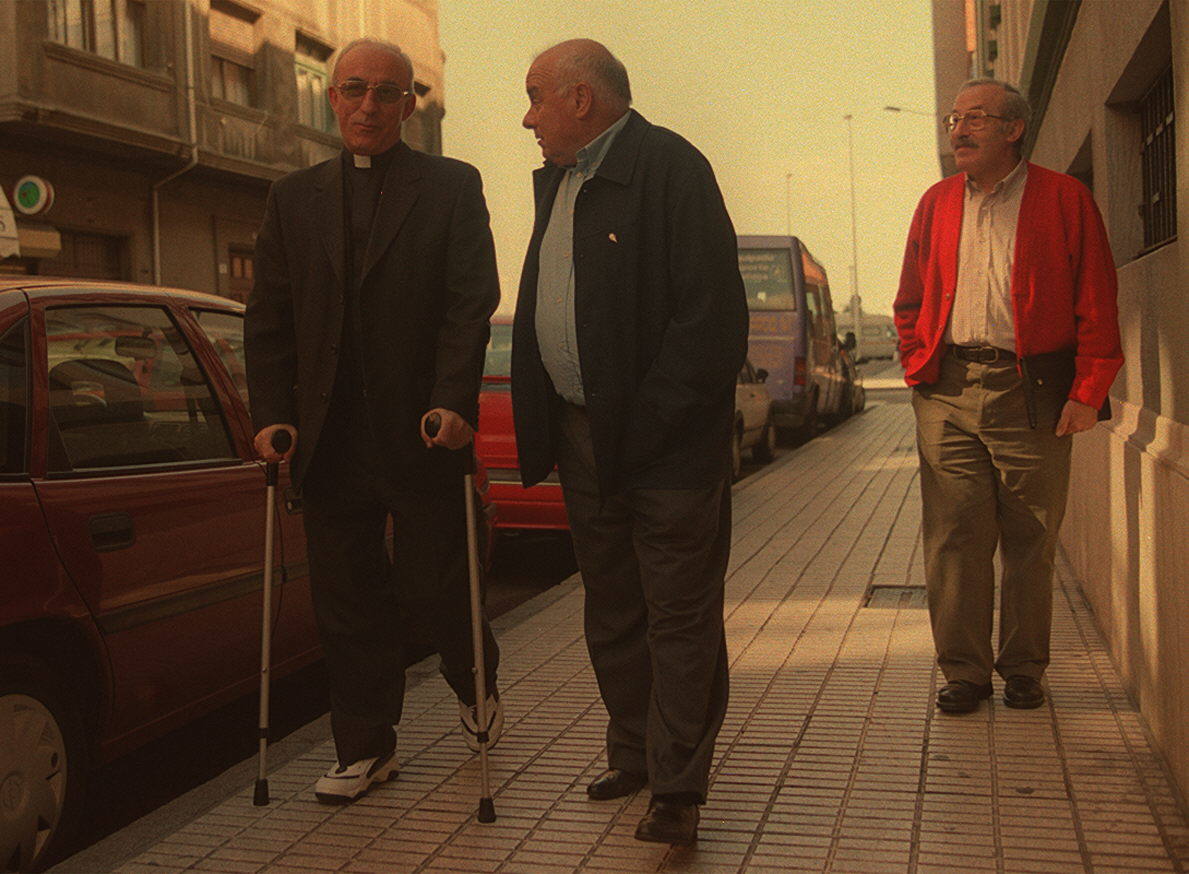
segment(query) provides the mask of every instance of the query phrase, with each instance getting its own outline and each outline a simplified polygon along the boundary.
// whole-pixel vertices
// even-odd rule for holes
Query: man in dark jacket
[[[282,428],[293,436],[292,479],[303,491],[313,601],[330,677],[332,728],[339,762],[314,787],[322,802],[349,802],[396,773],[394,724],[400,719],[404,688],[404,667],[397,613],[425,624],[442,660],[442,672],[459,698],[465,737],[473,748],[475,725],[463,479],[469,459],[490,316],[499,296],[493,245],[478,172],[468,164],[411,151],[400,139],[401,124],[414,111],[413,68],[398,46],[364,39],[344,47],[334,68],[329,94],[345,145],[341,155],[275,182],[255,254],[255,284],[248,303],[246,326],[247,369],[257,452],[267,461],[279,460],[270,440]],[[488,690],[494,690],[497,649],[489,628],[485,628]],[[494,699],[488,702],[491,735],[498,734],[502,711]],[[392,516],[394,565],[390,568],[384,540],[387,517]],[[441,429],[432,440],[423,427],[430,413],[441,417]]]
[[[696,836],[699,804],[704,803],[714,742],[726,710],[728,679],[722,612],[730,539],[730,447],[736,378],[746,355],[747,315],[734,231],[708,161],[684,139],[631,111],[627,72],[602,44],[575,39],[551,48],[535,59],[525,81],[531,106],[522,123],[535,133],[548,165],[535,172],[536,220],[522,275],[514,328],[512,380],[516,433],[524,486],[540,482],[557,464],[586,595],[586,639],[609,718],[608,769],[587,787],[593,799],[619,798],[650,783],[653,799],[635,834],[641,840],[689,844]]]

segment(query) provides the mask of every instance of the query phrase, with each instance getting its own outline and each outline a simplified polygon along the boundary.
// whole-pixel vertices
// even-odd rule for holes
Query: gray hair
[[[1024,123],[1024,130],[1026,134],[1031,124],[1031,107],[1027,100],[1015,86],[1007,82],[992,78],[976,78],[967,81],[959,88],[959,93],[973,87],[988,85],[999,87],[1003,92],[1002,111],[1008,120],[1021,119]]]
[[[337,68],[342,59],[353,49],[360,46],[370,46],[386,52],[396,57],[407,68],[411,83],[414,78],[414,70],[412,62],[408,55],[397,44],[381,39],[370,37],[363,37],[352,40],[335,52],[331,65],[331,85],[337,81]]]
[[[589,47],[573,48],[561,54],[557,61],[556,72],[558,87],[563,90],[580,82],[586,82],[604,99],[614,104],[621,104],[625,109],[631,105],[632,99],[628,74],[625,66],[604,47],[593,42]]]

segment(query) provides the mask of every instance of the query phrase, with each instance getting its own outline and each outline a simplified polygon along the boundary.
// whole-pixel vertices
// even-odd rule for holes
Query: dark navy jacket
[[[245,341],[252,419],[257,429],[276,423],[294,423],[299,431],[293,478],[299,484],[324,430],[339,363],[348,293],[357,295],[359,337],[355,338],[362,367],[368,417],[388,475],[396,480],[429,480],[461,473],[469,463],[470,451],[427,450],[420,440],[419,419],[432,406],[453,410],[475,426],[489,320],[500,298],[494,250],[479,172],[461,161],[419,153],[401,144],[387,170],[363,264],[361,286],[353,290],[346,272],[342,163],[339,157],[285,176],[273,184],[255,250],[255,283],[246,308]]]
[[[672,131],[652,125],[635,111],[614,140],[595,175],[582,186],[574,214],[575,315],[580,361],[601,492],[605,496],[630,488],[700,488],[715,485],[728,475],[735,383],[746,354],[748,323],[745,292],[739,270],[735,233],[709,162],[690,144]],[[547,165],[534,173],[536,219],[521,278],[513,335],[512,390],[522,481],[527,487],[548,476],[556,460],[553,406],[559,402],[541,360],[535,330],[539,247],[564,169]]]

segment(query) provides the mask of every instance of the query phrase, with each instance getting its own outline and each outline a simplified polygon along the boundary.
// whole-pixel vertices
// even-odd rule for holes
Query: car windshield
[[[791,311],[796,309],[796,301],[793,290],[793,276],[790,250],[781,248],[766,249],[739,249],[739,267],[746,289],[749,311],[768,310]]]
[[[512,341],[512,324],[491,324],[491,335],[487,346],[484,373],[484,377],[503,378],[510,378],[511,353]]]

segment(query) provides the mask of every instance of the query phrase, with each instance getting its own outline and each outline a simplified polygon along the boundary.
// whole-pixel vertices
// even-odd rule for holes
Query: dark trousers
[[[583,408],[567,404],[560,407],[558,465],[577,559],[585,590],[585,635],[594,670],[609,717],[607,736],[608,766],[648,775],[653,794],[692,793],[705,800],[715,740],[727,709],[728,669],[723,620],[724,585],[730,545],[730,490],[726,480],[726,452],[724,447],[724,479],[718,486],[704,489],[634,489],[600,500],[588,418]]]
[[[344,439],[316,452],[304,484],[304,516],[314,608],[330,680],[332,730],[340,764],[389,753],[395,743],[394,725],[401,718],[409,625],[418,624],[441,656],[441,672],[461,702],[475,704],[463,485],[461,477],[429,486],[393,487],[368,460],[366,451]],[[489,694],[496,689],[498,647],[484,618],[485,662]],[[393,530],[393,561],[385,548],[385,527],[390,516]]]

